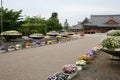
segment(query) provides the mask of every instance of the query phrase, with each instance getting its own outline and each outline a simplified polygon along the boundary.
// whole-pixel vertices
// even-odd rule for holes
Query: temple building
[[[82,27],[82,26],[81,22],[76,23],[78,24],[71,26],[73,27],[69,27],[69,31],[74,32],[80,32],[80,31]]]
[[[91,15],[90,19],[86,18],[85,19],[81,24],[83,25],[85,33],[89,33],[87,34],[92,33],[104,33],[108,31],[108,30],[119,29],[120,29],[120,15]]]

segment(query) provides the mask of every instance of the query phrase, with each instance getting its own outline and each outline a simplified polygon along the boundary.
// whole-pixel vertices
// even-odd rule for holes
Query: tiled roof
[[[85,25],[97,25],[98,27],[103,26],[107,26],[105,27],[110,26],[108,27],[113,26],[120,26],[120,15],[91,15],[90,21],[88,22],[91,22]],[[112,17],[113,19],[113,20],[117,22],[117,24],[107,24],[105,23],[111,19]]]
[[[80,25],[79,27],[69,27],[69,29],[81,29]]]
[[[78,22],[78,24],[74,25],[71,27],[68,28],[70,29],[81,29],[82,25],[81,22]]]

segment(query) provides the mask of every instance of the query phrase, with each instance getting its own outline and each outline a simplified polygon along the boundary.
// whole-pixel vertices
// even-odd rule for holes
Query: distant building
[[[71,27],[69,27],[69,31],[74,32],[80,32],[80,31],[82,27],[82,26],[81,22],[78,22],[78,24],[74,25]]]
[[[108,31],[109,30],[116,29],[120,29],[120,15],[91,15],[91,18],[89,19],[85,18],[85,20],[81,23],[83,26],[85,30],[85,33],[104,33]]]

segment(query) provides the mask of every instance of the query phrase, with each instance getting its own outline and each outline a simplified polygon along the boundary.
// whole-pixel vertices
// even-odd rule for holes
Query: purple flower
[[[54,75],[50,76],[49,75],[48,80],[57,80],[57,77]]]
[[[96,51],[94,50],[91,50],[95,55]]]
[[[48,80],[66,80],[68,77],[69,76],[63,73],[59,72],[57,73],[56,73],[53,75],[48,77]]]
[[[95,51],[93,50],[89,50],[86,54],[86,55],[93,56],[95,53]]]
[[[1,50],[6,50],[8,48],[4,45],[3,45],[1,46],[0,47]]]

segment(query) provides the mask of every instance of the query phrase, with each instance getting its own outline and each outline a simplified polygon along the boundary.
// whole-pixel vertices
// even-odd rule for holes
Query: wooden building
[[[108,30],[112,30],[115,29],[113,30],[120,29],[120,15],[91,15],[90,19],[85,18],[85,20],[81,23],[83,26],[85,30],[85,33],[104,33],[108,31]]]

